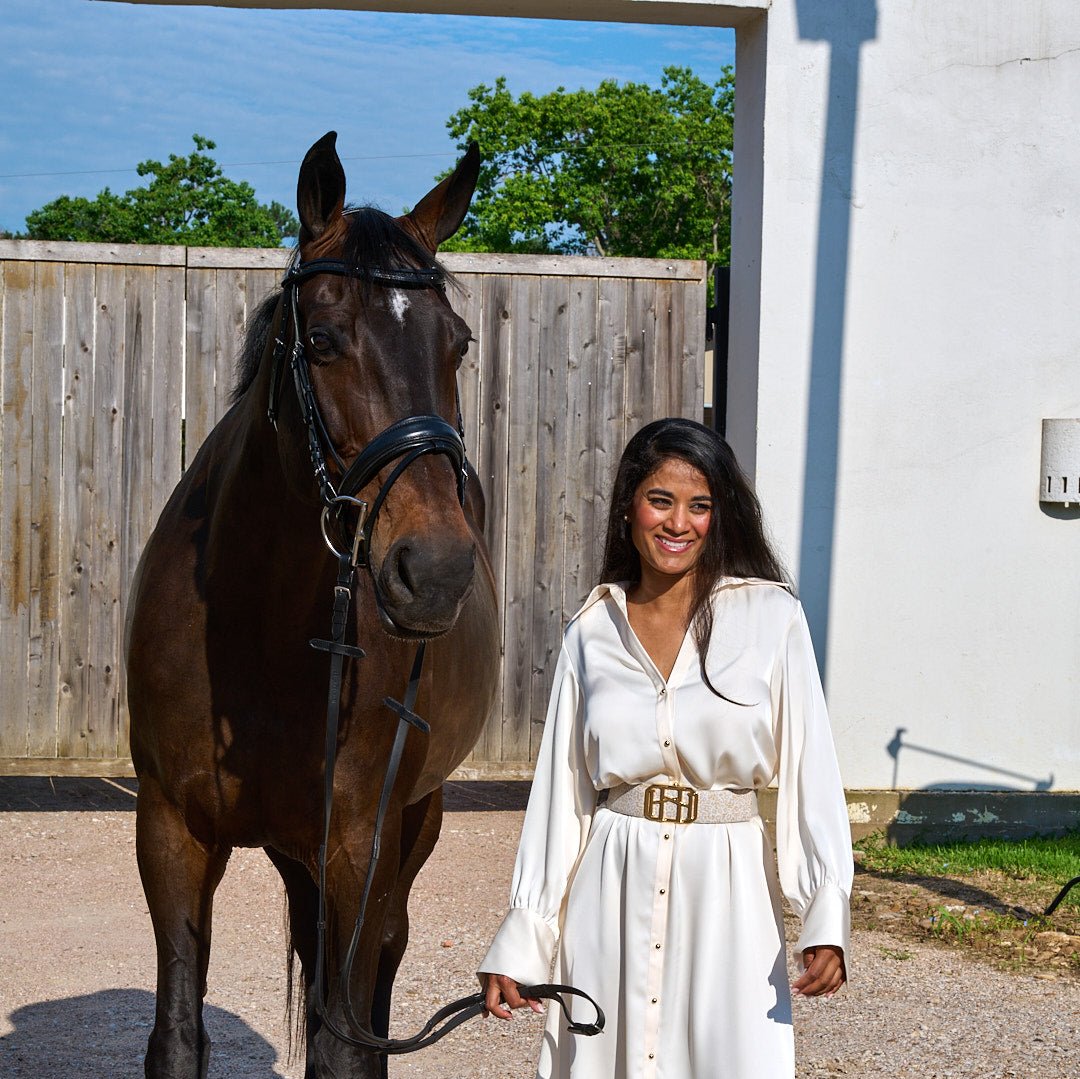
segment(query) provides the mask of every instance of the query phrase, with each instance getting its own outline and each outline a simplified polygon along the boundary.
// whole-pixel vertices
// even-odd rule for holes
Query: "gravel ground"
[[[152,1019],[154,959],[150,926],[135,867],[131,783],[0,779],[0,1075],[12,1079],[137,1079]],[[945,1079],[1076,1079],[1080,1074],[1080,986],[1002,972],[952,951],[863,931],[854,939],[855,983],[831,1001],[795,1000],[800,1079]],[[439,846],[414,888],[412,938],[397,985],[396,1033],[407,1033],[441,1003],[474,990],[473,970],[502,915],[521,817],[521,786],[455,785]],[[210,1079],[301,1079],[302,1066],[289,1058],[284,995],[284,899],[276,874],[260,851],[236,851],[218,895],[206,1023],[214,1042]],[[513,1024],[475,1021],[430,1050],[391,1062],[391,1076],[442,1079],[476,1076],[530,1079],[540,1024],[520,1014]]]

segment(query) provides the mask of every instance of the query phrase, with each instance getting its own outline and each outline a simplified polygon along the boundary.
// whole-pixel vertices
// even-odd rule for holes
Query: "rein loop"
[[[276,427],[291,322],[292,349],[289,364],[307,437],[313,471],[323,504],[320,523],[324,540],[338,562],[329,639],[311,639],[310,646],[330,655],[325,742],[323,837],[318,856],[317,956],[313,982],[313,1005],[328,1030],[344,1043],[386,1054],[406,1053],[429,1046],[469,1019],[485,1012],[484,995],[478,992],[442,1007],[413,1037],[398,1039],[381,1038],[357,1017],[351,997],[352,973],[381,851],[382,832],[410,727],[427,736],[431,727],[414,712],[427,641],[419,642],[402,703],[388,697],[382,702],[399,719],[381,790],[373,831],[371,852],[353,932],[337,976],[347,1031],[334,1023],[327,1005],[327,895],[326,876],[345,659],[364,659],[364,650],[345,641],[357,570],[370,567],[370,540],[378,514],[394,482],[421,456],[436,454],[448,457],[454,470],[459,501],[465,503],[467,467],[459,400],[457,429],[437,415],[409,416],[390,425],[370,442],[347,468],[337,452],[318,406],[301,329],[298,296],[299,285],[318,273],[357,278],[391,288],[443,288],[443,273],[436,268],[360,269],[334,259],[318,259],[291,267],[282,281],[283,297],[274,338],[267,418]],[[556,1001],[566,1016],[570,1033],[593,1035],[604,1029],[605,1016],[588,994],[567,985],[544,985],[521,987],[526,997]],[[596,1009],[595,1023],[572,1022],[565,996],[580,996]],[[370,503],[358,496],[388,466],[394,466]],[[329,452],[340,478],[335,487],[326,464]]]

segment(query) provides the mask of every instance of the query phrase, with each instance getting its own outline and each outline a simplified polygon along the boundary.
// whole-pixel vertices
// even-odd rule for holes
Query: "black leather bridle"
[[[393,484],[417,458],[432,454],[447,455],[456,473],[458,499],[464,506],[467,474],[463,426],[458,402],[457,429],[436,415],[413,416],[397,421],[374,438],[347,468],[337,453],[320,411],[311,378],[298,305],[300,284],[320,273],[355,278],[383,287],[438,290],[444,297],[444,275],[438,268],[360,269],[339,260],[319,259],[291,265],[282,282],[283,298],[271,362],[268,418],[276,429],[290,326],[293,343],[289,361],[301,414],[307,433],[309,455],[323,505],[321,524],[324,540],[338,562],[329,639],[313,639],[310,646],[330,654],[324,777],[324,831],[318,859],[319,897],[316,969],[313,984],[315,1009],[329,1031],[345,1043],[387,1054],[405,1053],[426,1047],[486,1009],[482,992],[459,999],[437,1011],[416,1035],[402,1039],[382,1038],[357,1017],[351,998],[351,975],[380,854],[382,831],[410,726],[427,735],[431,727],[414,712],[427,641],[419,641],[403,702],[387,697],[383,702],[399,720],[380,795],[373,831],[372,848],[355,926],[339,972],[339,986],[348,1030],[343,1030],[331,1020],[326,1003],[326,874],[344,659],[363,659],[365,652],[344,640],[358,568],[370,568],[370,541],[378,514]],[[600,1007],[584,992],[566,985],[539,985],[520,987],[523,997],[554,1000],[563,1009],[571,1033],[591,1035],[602,1031],[606,1019]],[[595,1023],[572,1023],[563,995],[584,997],[597,1010]],[[391,464],[395,465],[369,504],[357,495]],[[327,468],[327,452],[332,457],[340,479],[335,486]],[[391,616],[383,609],[376,584],[374,590],[381,617],[394,626]]]
[[[436,289],[443,296],[443,275],[440,270],[419,268],[383,269],[356,269],[341,260],[319,259],[292,265],[281,282],[284,295],[281,323],[273,345],[268,417],[276,429],[287,345],[291,321],[293,344],[289,363],[302,419],[306,429],[310,459],[324,507],[323,534],[335,555],[341,552],[326,532],[331,517],[343,524],[347,508],[355,507],[361,520],[353,531],[353,543],[359,539],[357,566],[369,565],[369,541],[379,512],[392,485],[413,461],[426,454],[448,455],[457,475],[459,501],[464,505],[467,470],[460,402],[457,408],[457,430],[437,415],[417,415],[397,421],[374,438],[347,468],[339,456],[328,431],[315,395],[300,321],[298,295],[301,284],[313,277],[326,274],[355,278],[389,288]],[[355,496],[394,460],[400,462],[378,491],[370,506]],[[327,469],[327,452],[333,460],[340,478],[335,487]]]

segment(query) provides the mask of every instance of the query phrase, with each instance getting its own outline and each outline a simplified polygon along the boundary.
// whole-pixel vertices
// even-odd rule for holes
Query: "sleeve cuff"
[[[820,945],[840,946],[843,950],[846,974],[850,977],[851,968],[850,949],[850,904],[848,895],[836,884],[826,883],[817,890],[803,918],[803,928],[795,948],[797,964],[802,967],[802,954],[805,949]]]
[[[555,949],[556,935],[544,919],[530,909],[518,907],[509,910],[478,970],[482,972],[505,975],[524,985],[539,984],[547,982]]]

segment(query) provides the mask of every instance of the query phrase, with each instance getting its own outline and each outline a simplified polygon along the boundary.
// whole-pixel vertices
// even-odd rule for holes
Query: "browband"
[[[341,260],[331,259],[315,259],[305,263],[299,263],[289,268],[282,281],[282,287],[287,288],[300,283],[310,277],[319,274],[330,274],[355,278],[386,286],[406,288],[442,288],[445,280],[444,272],[437,268],[428,269],[413,267],[390,269],[351,267]]]

